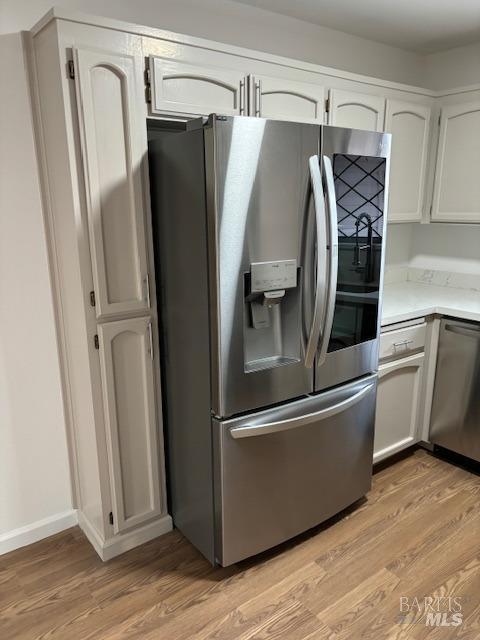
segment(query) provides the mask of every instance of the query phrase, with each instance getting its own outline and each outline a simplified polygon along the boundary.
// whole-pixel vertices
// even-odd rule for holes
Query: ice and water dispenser
[[[249,272],[245,273],[244,320],[244,342],[245,372],[251,372],[301,361],[301,343],[300,336],[301,328],[300,305],[300,270],[295,259],[287,259],[275,261],[251,263]]]

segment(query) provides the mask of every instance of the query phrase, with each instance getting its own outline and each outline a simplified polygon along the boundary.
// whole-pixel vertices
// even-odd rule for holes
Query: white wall
[[[425,77],[426,81],[425,86],[435,90],[440,90],[466,86],[474,84],[480,83],[480,42],[471,45],[452,49],[427,56],[425,62]]]
[[[54,323],[53,309],[30,110],[20,35],[0,36],[0,84],[1,88],[0,149],[0,551],[9,545],[4,541],[11,531],[70,510],[72,505],[65,431]]]
[[[419,223],[409,224],[389,224],[388,228],[386,252],[387,282],[397,279],[406,279],[406,272],[400,274],[399,269],[406,267],[411,267],[428,270],[447,271],[462,274],[480,275],[480,225],[442,224],[433,224],[423,225]]]
[[[413,228],[418,225],[408,224],[389,224],[387,230],[386,257],[386,268],[399,268],[408,266],[410,258],[413,234]]]
[[[166,29],[308,61],[364,74],[411,84],[422,84],[424,56],[360,38],[344,33],[227,0],[135,0],[63,0],[58,4],[70,9]],[[0,29],[5,33],[28,29],[51,7],[53,0],[3,0],[0,15]]]
[[[410,266],[418,268],[445,271],[452,271],[458,273],[480,275],[480,225],[431,224],[427,225],[414,224],[410,254]]]

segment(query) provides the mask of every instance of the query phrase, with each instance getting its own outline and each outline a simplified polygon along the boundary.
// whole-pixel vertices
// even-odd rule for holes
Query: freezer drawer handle
[[[480,339],[480,329],[469,328],[459,325],[446,324],[445,330],[454,333],[466,336],[475,338]]]
[[[375,383],[371,383],[349,398],[331,406],[316,412],[290,419],[275,422],[256,425],[244,425],[231,428],[230,433],[234,439],[270,434],[305,426],[312,423],[329,418],[350,408],[356,404],[371,392],[375,387]]]

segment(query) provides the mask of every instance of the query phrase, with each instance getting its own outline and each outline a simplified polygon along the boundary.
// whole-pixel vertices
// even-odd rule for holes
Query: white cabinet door
[[[440,130],[437,157],[432,212],[432,220],[437,221],[466,222],[480,222],[480,101],[448,106],[442,108],[441,113]]]
[[[419,440],[418,430],[419,430],[421,390],[424,359],[424,352],[387,363],[381,364],[379,368],[379,381],[377,395],[377,402],[375,428],[374,462],[377,462],[413,444]]]
[[[112,494],[115,534],[153,518],[161,513],[160,482],[157,427],[154,382],[152,329],[150,318],[134,318],[99,325],[99,341],[105,423],[109,458],[109,469]]]
[[[385,131],[392,134],[392,142],[388,218],[388,222],[403,222],[420,221],[422,217],[423,200],[430,125],[430,108],[425,106],[412,103],[389,99],[386,104]]]
[[[335,89],[330,89],[330,96],[329,124],[341,127],[360,129],[374,131],[383,131],[385,108],[385,100],[383,97]]]
[[[140,57],[83,49],[75,49],[76,88],[86,191],[86,199],[97,316],[103,317],[121,313],[149,311],[149,299],[145,231],[145,205],[141,169],[142,160],[147,151],[146,131],[144,117],[144,88]]]
[[[250,115],[267,118],[323,124],[325,112],[325,90],[323,86],[260,75],[250,76],[250,94],[252,99],[250,107]]]
[[[208,115],[213,112],[222,115],[242,115],[246,113],[246,95],[245,86],[246,76],[242,72],[211,66],[169,60],[152,56],[149,60],[149,66],[151,77],[151,114],[175,114]]]

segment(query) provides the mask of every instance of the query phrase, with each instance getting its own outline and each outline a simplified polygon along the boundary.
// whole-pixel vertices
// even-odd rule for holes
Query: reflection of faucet
[[[369,282],[371,279],[371,270],[373,254],[373,239],[372,220],[370,215],[366,213],[362,213],[357,219],[355,223],[356,229],[353,265],[361,268],[360,254],[360,250],[367,249],[367,255],[365,265],[366,276],[364,281]],[[363,220],[366,220],[368,230],[367,241],[367,245],[359,245],[359,229]]]

